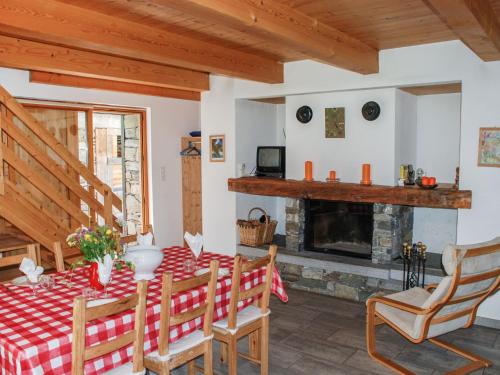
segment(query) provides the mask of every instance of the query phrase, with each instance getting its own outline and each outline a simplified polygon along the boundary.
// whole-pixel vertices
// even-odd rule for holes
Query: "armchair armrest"
[[[425,290],[430,292],[435,289],[437,288],[438,284],[436,283],[432,284],[430,284],[425,287]]]
[[[408,312],[418,315],[428,314],[429,309],[423,309],[416,306],[395,300],[385,297],[372,297],[367,300],[367,304],[369,308],[373,306],[374,308],[375,303],[380,303]]]

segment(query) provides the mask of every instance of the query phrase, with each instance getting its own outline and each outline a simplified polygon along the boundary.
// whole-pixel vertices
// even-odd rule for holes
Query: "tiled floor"
[[[351,302],[339,299],[302,292],[289,290],[289,304],[283,304],[273,297],[271,305],[270,375],[309,375],[342,374],[356,375],[391,374],[388,369],[373,362],[366,353],[365,344],[365,304]],[[404,339],[389,328],[385,326],[377,329],[378,348],[383,354],[388,356],[419,374],[441,374],[465,363],[460,357],[429,344],[414,345]],[[484,374],[500,374],[500,331],[477,326],[466,330],[460,330],[441,337],[495,362],[494,366],[484,371]],[[238,370],[240,375],[256,375],[260,373],[257,366],[239,357]],[[220,374],[227,374],[227,367],[219,365],[218,356],[218,344],[215,344],[214,363],[215,371]],[[185,374],[185,367],[173,372],[177,375]],[[240,341],[242,351],[246,349],[247,341]]]

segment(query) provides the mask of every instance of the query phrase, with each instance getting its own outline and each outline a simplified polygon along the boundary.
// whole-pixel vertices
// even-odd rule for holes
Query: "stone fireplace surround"
[[[305,212],[303,199],[287,198],[285,207],[286,217],[286,237],[278,251],[277,265],[284,280],[290,288],[314,292],[356,301],[364,301],[374,292],[393,292],[402,290],[402,265],[396,258],[400,251],[402,242],[412,242],[413,218],[413,207],[397,205],[375,203],[372,248],[372,259],[353,258],[348,256],[304,251],[304,240]],[[262,256],[266,254],[268,245],[256,249],[244,246],[238,247],[238,252],[250,257]],[[429,283],[439,282],[443,274],[438,265],[427,269],[426,280]],[[437,261],[432,259],[433,263]]]
[[[372,246],[372,255],[371,259],[373,264],[390,264],[394,258],[398,256],[403,243],[406,242],[411,243],[412,239],[413,225],[413,207],[397,205],[374,203],[374,219]],[[290,251],[302,252],[304,248],[305,212],[304,199],[287,198],[285,207],[286,217],[286,249]]]

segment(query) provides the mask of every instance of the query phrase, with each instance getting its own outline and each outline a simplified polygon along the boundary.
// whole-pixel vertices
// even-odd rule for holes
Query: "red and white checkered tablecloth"
[[[89,285],[83,269],[77,269],[72,277],[73,287],[58,284],[51,290],[39,290],[36,297],[32,296],[31,287],[7,285],[10,291],[0,288],[0,366],[1,374],[71,374],[71,364],[72,306],[74,298],[82,294],[82,290]],[[184,271],[184,260],[191,254],[189,249],[178,247],[164,248],[165,256],[163,263],[156,271],[157,278],[149,282],[146,320],[145,347],[146,354],[157,349],[158,345],[161,287],[161,274],[166,271],[174,271],[174,280],[180,280],[192,276]],[[133,312],[126,312],[112,317],[96,321],[88,325],[86,339],[87,345],[94,345],[113,338],[133,328],[134,318]],[[85,374],[99,374],[130,361],[132,356],[132,346],[86,362]],[[133,280],[133,274],[129,269],[113,272],[113,279],[108,288],[108,296],[113,297],[124,297],[136,291],[136,284]],[[218,280],[214,321],[222,319],[228,315],[231,284],[231,277],[227,276]],[[202,287],[175,295],[172,302],[172,308],[176,313],[197,307],[204,298],[205,292]],[[202,327],[202,318],[172,328],[169,339],[172,342]],[[201,267],[208,267],[211,259],[219,259],[221,268],[232,268],[233,258],[215,253],[204,253],[198,262]],[[265,278],[265,268],[243,275],[242,288],[247,289],[263,282]],[[288,299],[279,274],[275,269],[271,290],[285,303]],[[245,306],[252,303],[248,300]]]

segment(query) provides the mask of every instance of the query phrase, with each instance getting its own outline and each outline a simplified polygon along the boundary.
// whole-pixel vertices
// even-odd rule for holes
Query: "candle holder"
[[[403,290],[405,290],[419,286],[423,288],[425,284],[425,274],[426,254],[427,246],[420,242],[412,244],[404,243],[402,248],[403,270]]]

